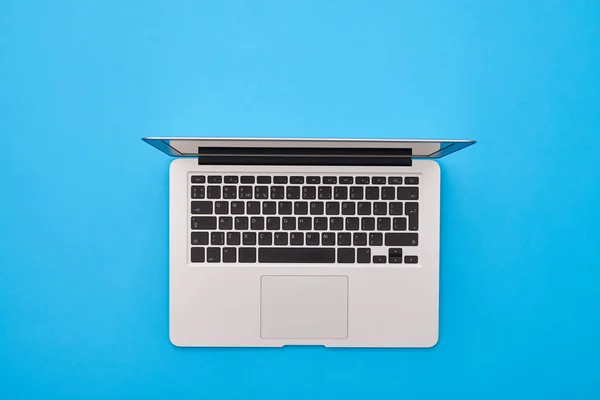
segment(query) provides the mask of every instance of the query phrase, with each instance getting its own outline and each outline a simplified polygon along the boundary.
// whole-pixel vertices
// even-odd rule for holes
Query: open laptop
[[[274,347],[288,345],[323,345],[329,347],[432,347],[438,340],[440,182],[440,168],[434,160],[473,144],[466,140],[281,139],[156,137],[143,140],[176,159],[170,165],[170,339],[175,346],[245,346]]]

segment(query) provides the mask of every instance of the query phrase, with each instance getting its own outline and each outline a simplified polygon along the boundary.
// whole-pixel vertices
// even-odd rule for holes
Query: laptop
[[[432,347],[438,342],[439,280],[440,171],[437,159],[473,144],[470,140],[308,139],[175,137],[153,137],[142,139],[175,159],[170,164],[170,338],[175,346],[278,347],[289,345],[320,345],[328,347]]]

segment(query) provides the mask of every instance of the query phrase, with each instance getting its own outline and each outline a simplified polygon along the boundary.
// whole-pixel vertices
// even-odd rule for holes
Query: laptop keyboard
[[[381,176],[237,175],[210,175],[190,174],[190,263],[195,264],[228,263],[250,264],[291,263],[309,264],[314,263],[365,264],[418,264],[419,196],[419,176]]]

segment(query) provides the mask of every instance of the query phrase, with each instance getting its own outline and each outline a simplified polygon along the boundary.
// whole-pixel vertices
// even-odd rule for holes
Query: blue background
[[[409,1],[335,2],[63,1],[41,2],[3,0],[0,6],[0,276],[0,398],[37,397],[74,397],[317,398],[435,398],[460,394],[466,397],[600,398],[600,318],[599,208],[600,202],[600,1]],[[304,348],[266,349],[179,349],[168,340],[168,166],[170,159],[139,140],[145,135],[181,135],[464,138],[479,140],[477,145],[442,160],[441,328],[438,346],[427,350],[393,349],[379,350]]]

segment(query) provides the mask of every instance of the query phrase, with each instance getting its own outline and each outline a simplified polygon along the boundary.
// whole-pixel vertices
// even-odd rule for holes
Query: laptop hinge
[[[234,147],[198,147],[198,165],[326,165],[349,166],[412,166],[412,149],[408,148],[391,149],[385,148],[281,148],[267,147],[263,148],[257,147],[248,148]]]

